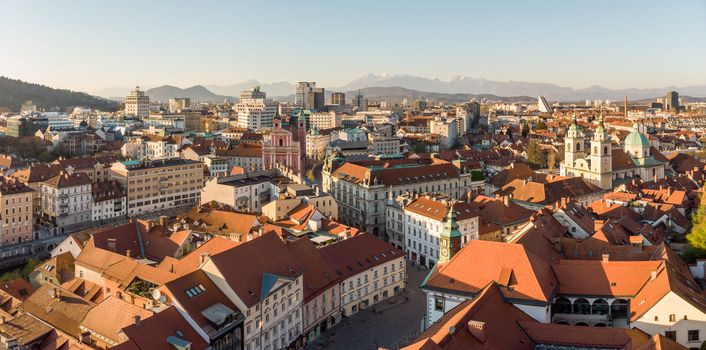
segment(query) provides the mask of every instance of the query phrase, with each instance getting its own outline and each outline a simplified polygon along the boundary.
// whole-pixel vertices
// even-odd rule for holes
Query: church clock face
[[[444,248],[441,248],[441,255],[445,257],[448,256],[448,249],[446,247],[442,247]]]

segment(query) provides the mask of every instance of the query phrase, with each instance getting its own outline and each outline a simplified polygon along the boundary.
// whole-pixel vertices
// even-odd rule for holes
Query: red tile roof
[[[288,278],[296,278],[304,272],[304,267],[288,249],[275,233],[268,233],[251,241],[241,244],[236,247],[214,255],[210,259],[222,274],[225,280],[244,303],[249,307],[254,305],[260,301],[262,286],[263,274],[267,273]]]
[[[529,251],[522,245],[488,241],[472,240],[465,247],[461,249],[451,261],[446,263],[439,263],[430,273],[422,288],[440,290],[452,290],[474,295],[478,293],[489,283],[494,281],[499,282],[502,274],[509,271],[509,279],[501,282],[505,284],[502,288],[503,295],[507,298],[519,299],[549,303],[558,287],[558,283],[548,261],[541,257]]]
[[[191,350],[203,350],[210,347],[203,339],[181,315],[175,307],[171,306],[165,310],[141,322],[139,326],[134,324],[124,328],[123,331],[129,339],[128,341],[112,348],[118,350],[130,350],[134,349],[145,350],[174,350],[174,346],[167,341],[167,337],[178,337],[191,343]],[[182,336],[177,335],[181,332]]]
[[[339,278],[344,279],[355,275],[376,266],[401,257],[404,258],[405,253],[377,237],[368,233],[362,233],[355,236],[321,248],[321,252]]]

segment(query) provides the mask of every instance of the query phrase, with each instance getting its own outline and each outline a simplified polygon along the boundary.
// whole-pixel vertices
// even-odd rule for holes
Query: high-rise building
[[[179,97],[177,98],[170,98],[169,103],[169,112],[171,113],[175,113],[182,110],[188,109],[190,106],[190,98],[183,97]]]
[[[272,121],[277,114],[278,108],[277,103],[266,99],[266,93],[261,91],[258,87],[241,93],[241,101],[233,107],[239,119],[236,126],[253,130],[268,129],[272,128]]]
[[[341,92],[333,92],[331,96],[331,104],[334,105],[345,105],[345,93]]]
[[[323,88],[315,88],[313,92],[313,109],[318,110],[316,111],[321,111],[324,109],[325,105],[325,89]]]
[[[353,101],[352,102],[354,108],[357,108],[357,111],[367,111],[368,104],[368,100],[365,98],[363,96],[360,92],[360,89],[357,95],[356,94]]]
[[[303,108],[310,109],[314,108],[314,91],[316,88],[316,82],[298,82],[296,89],[295,96],[295,105]]]
[[[149,98],[144,92],[139,90],[139,86],[137,86],[134,91],[131,92],[130,95],[125,98],[125,115],[131,115],[136,116],[145,117],[149,115],[150,107],[150,103]]]
[[[678,92],[674,91],[670,91],[666,93],[665,104],[665,109],[674,111],[678,112],[680,108],[679,103],[679,96]]]

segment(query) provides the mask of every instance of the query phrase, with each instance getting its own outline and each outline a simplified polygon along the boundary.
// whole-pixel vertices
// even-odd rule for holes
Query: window
[[[438,311],[442,311],[443,313],[444,305],[444,301],[443,297],[437,297],[439,296],[435,297],[435,310]]]
[[[675,314],[670,314],[669,316],[669,320],[670,322],[674,322],[676,321],[676,317]]]
[[[688,330],[688,341],[690,342],[695,341],[699,341],[700,336],[699,335],[699,330]]]
[[[677,332],[672,330],[670,331],[665,331],[665,337],[670,339],[674,341],[676,341],[677,336]]]

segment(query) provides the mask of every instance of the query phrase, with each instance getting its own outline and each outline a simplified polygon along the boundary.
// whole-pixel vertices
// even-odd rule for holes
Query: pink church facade
[[[297,171],[302,175],[305,171],[305,163],[302,159],[302,148],[306,146],[301,144],[302,140],[300,136],[298,141],[294,141],[292,132],[281,127],[281,122],[277,117],[273,121],[273,128],[270,134],[270,141],[263,146],[262,156],[264,169],[268,169],[282,167]],[[297,129],[299,134],[304,130],[300,122]]]

